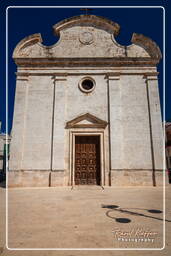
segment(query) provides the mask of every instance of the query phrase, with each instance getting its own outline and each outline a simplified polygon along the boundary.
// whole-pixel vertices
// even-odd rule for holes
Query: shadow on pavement
[[[110,215],[112,213],[115,211],[132,215],[146,217],[146,218],[150,218],[163,221],[163,218],[158,218],[160,217],[151,216],[143,213],[139,213],[134,211],[127,210],[130,209],[137,210],[135,209],[146,211],[150,213],[157,214],[163,213],[161,212],[163,211],[156,209],[151,209],[135,208],[120,208],[119,206],[115,205],[103,205],[100,207],[104,208],[111,209],[106,212],[106,216],[110,218],[114,219],[118,222],[123,223],[127,223],[131,222],[131,220],[127,218],[116,218]],[[165,219],[166,222],[171,222],[171,220],[169,220]]]

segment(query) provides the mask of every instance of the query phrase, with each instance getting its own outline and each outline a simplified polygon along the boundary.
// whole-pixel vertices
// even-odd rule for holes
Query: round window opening
[[[88,93],[94,90],[95,84],[95,83],[92,79],[86,78],[83,80],[82,79],[80,83],[79,84],[80,88],[83,92],[87,92]]]

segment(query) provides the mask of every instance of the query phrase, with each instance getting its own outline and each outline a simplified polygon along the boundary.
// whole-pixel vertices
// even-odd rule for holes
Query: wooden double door
[[[100,185],[100,136],[76,136],[75,139],[75,185]]]

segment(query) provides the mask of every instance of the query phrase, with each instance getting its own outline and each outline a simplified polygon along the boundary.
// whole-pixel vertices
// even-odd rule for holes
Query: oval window
[[[95,86],[95,81],[91,78],[85,78],[81,80],[79,84],[79,88],[80,86],[81,91],[88,93],[93,91]]]

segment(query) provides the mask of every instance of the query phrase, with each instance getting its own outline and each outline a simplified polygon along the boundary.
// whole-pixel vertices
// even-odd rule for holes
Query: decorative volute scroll
[[[13,56],[15,63],[19,66],[86,66],[123,66],[128,65],[133,66],[137,65],[141,66],[145,65],[154,66],[158,63],[161,57],[161,53],[159,47],[151,39],[139,34],[134,33],[132,39],[132,44],[128,46],[123,46],[117,43],[115,39],[119,32],[120,26],[116,23],[105,18],[93,15],[81,15],[66,19],[53,26],[54,34],[60,37],[57,43],[51,46],[43,46],[40,33],[34,34],[25,38],[19,42],[14,51]]]
[[[66,128],[104,128],[106,127],[108,123],[105,121],[100,119],[89,113],[85,113],[87,114],[84,114],[66,123]]]
[[[143,48],[149,53],[152,58],[155,58],[160,60],[162,57],[161,51],[160,50],[158,46],[154,41],[147,37],[142,34],[133,33],[133,35],[131,41],[133,43],[137,45],[138,45]]]
[[[23,54],[21,53],[25,50],[23,49],[29,48],[29,47],[42,42],[41,34],[39,33],[37,33],[26,37],[19,42],[15,48],[13,53],[13,57],[14,59],[21,55]]]

